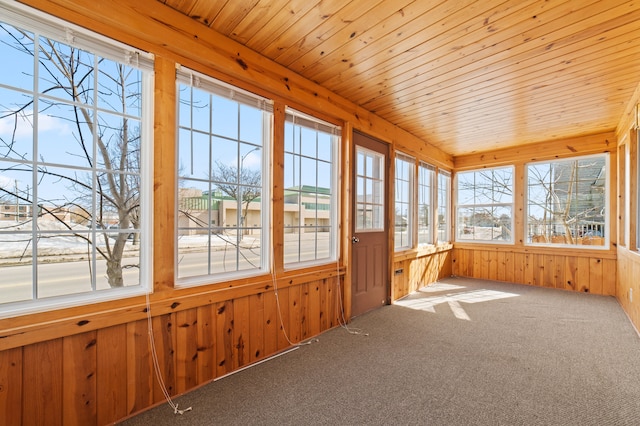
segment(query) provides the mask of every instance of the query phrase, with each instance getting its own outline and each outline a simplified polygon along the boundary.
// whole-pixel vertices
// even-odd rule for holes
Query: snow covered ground
[[[43,262],[50,261],[56,262],[70,260],[75,257],[87,256],[91,249],[87,240],[73,234],[76,233],[98,242],[98,247],[105,248],[106,244],[103,232],[98,231],[93,238],[90,228],[80,225],[72,225],[71,230],[58,222],[40,222],[35,236],[30,222],[14,225],[9,222],[0,222],[0,264],[29,262],[33,252],[34,242],[37,246],[38,255]],[[126,251],[138,251],[137,247],[133,246],[132,241],[128,241]]]
[[[82,225],[73,224],[71,230],[56,222],[40,222],[35,239],[40,262],[55,262],[79,260],[86,259],[91,253],[91,248],[86,239],[73,234],[80,234],[97,243],[98,248],[105,249],[107,242],[114,242],[108,236],[113,236],[116,231],[112,230],[96,230],[94,236],[92,230]],[[16,225],[10,222],[0,222],[0,265],[30,263],[34,244],[33,230],[30,222]],[[208,247],[209,239],[207,235],[180,236],[179,243],[180,251],[196,251]],[[211,246],[223,250],[237,244],[237,239],[235,235],[216,234],[211,236]],[[255,235],[245,235],[240,242],[241,247],[253,249],[260,246],[260,237]],[[128,239],[125,249],[125,256],[138,255],[139,245],[133,245],[133,239]]]

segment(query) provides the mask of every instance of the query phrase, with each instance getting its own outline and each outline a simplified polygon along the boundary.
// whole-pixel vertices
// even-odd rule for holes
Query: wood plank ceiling
[[[158,0],[365,108],[455,156],[535,142],[609,131],[615,128],[640,80],[640,2],[617,0],[215,0]]]

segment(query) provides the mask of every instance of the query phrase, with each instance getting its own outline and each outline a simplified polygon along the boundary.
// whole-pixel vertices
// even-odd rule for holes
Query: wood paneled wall
[[[155,375],[149,337],[149,322],[146,317],[137,320],[0,351],[0,425],[102,425],[116,421],[165,400]],[[294,343],[302,341],[338,325],[343,321],[339,299],[338,278],[333,277],[285,287],[276,293],[272,290],[155,316],[151,320],[156,353],[163,380],[171,396],[179,394],[290,347],[289,340]]]
[[[516,283],[608,295],[616,295],[617,258],[616,254],[617,236],[616,228],[617,206],[616,164],[617,153],[615,132],[608,132],[603,134],[591,135],[556,141],[550,141],[508,149],[500,149],[492,152],[469,155],[454,158],[455,171],[507,165],[515,165],[514,188],[514,245],[495,245],[476,243],[455,243],[452,257],[454,275],[511,282]],[[600,153],[609,152],[610,160],[609,212],[610,216],[609,233],[611,241],[606,249],[572,249],[526,245],[524,232],[525,216],[525,193],[524,170],[527,162],[546,160]]]
[[[618,261],[617,266],[618,270],[617,277],[616,296],[621,305],[637,329],[640,330],[640,242],[637,238],[639,225],[637,219],[639,214],[638,189],[640,182],[640,174],[638,158],[638,135],[640,124],[640,83],[632,98],[629,102],[616,130],[619,143],[618,149],[620,154],[618,161],[619,172],[626,174],[619,182],[619,190],[621,194],[619,198],[619,239],[620,243],[617,248]]]
[[[394,258],[392,277],[392,300],[397,300],[429,284],[433,283],[442,278],[452,276],[451,245],[447,244],[436,249],[429,250],[425,252],[420,250],[406,254],[400,254]]]
[[[618,279],[616,291],[616,297],[636,328],[636,330],[640,330],[640,253],[630,251],[626,249],[620,249],[618,255],[618,261],[617,263],[618,271],[617,275]]]
[[[530,285],[614,296],[616,280],[616,258],[610,254],[594,252],[577,252],[567,253],[567,250],[524,250],[486,248],[455,248],[453,255],[453,271],[454,275],[509,282]]]

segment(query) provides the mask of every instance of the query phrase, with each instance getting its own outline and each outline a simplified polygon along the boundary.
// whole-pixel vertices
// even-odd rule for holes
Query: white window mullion
[[[38,167],[33,167],[32,174],[32,186],[33,190],[32,207],[32,217],[33,225],[31,231],[32,261],[32,300],[38,300],[38,243],[37,225],[38,217],[38,200],[39,196],[38,185]],[[39,93],[39,45],[40,37],[34,32],[34,72],[33,91],[31,94],[33,98],[33,155],[32,164],[36,164],[38,158],[39,114],[39,96],[36,95]],[[16,211],[17,218],[19,218],[19,211]]]

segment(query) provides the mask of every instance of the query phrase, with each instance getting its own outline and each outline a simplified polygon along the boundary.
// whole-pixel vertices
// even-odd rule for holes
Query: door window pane
[[[385,156],[362,147],[356,147],[356,166],[357,174],[356,178],[357,182],[355,195],[357,207],[356,216],[356,232],[376,231],[380,231],[384,230],[384,184],[384,172]]]

